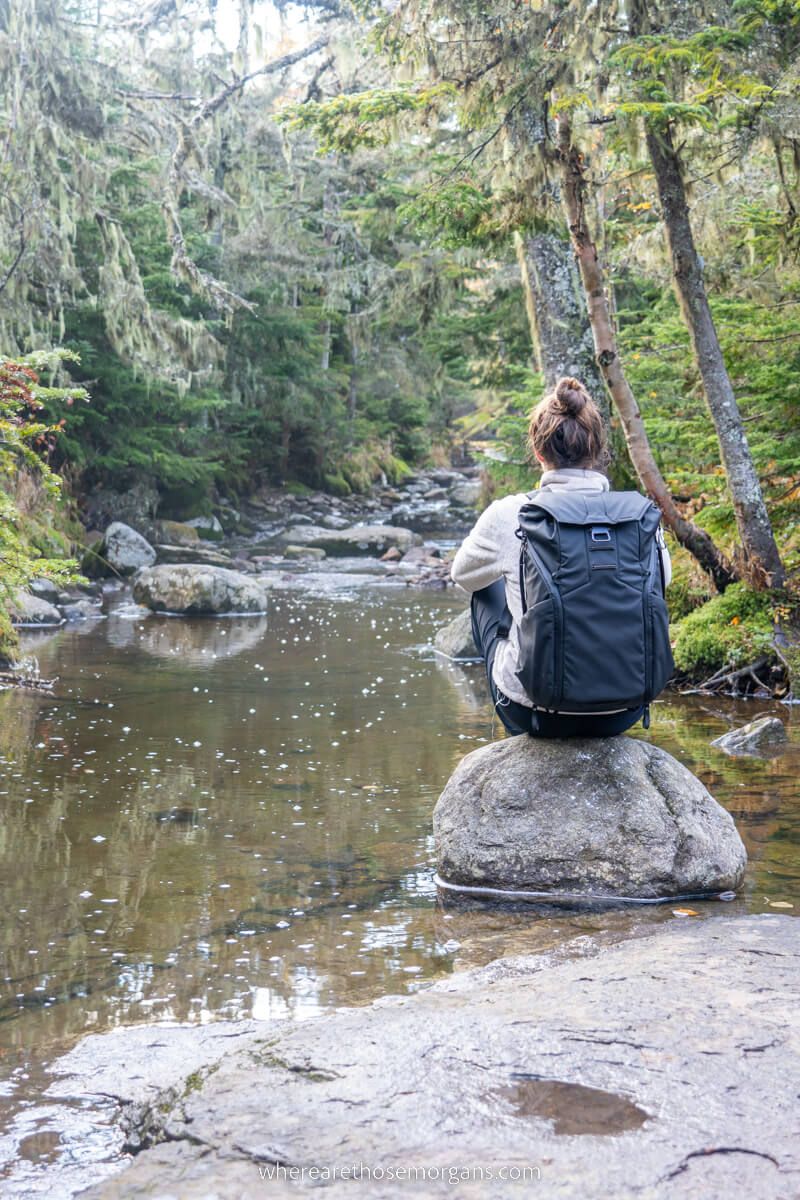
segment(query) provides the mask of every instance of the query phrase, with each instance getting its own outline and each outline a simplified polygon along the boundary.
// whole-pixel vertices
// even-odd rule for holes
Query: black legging
[[[496,687],[493,677],[493,667],[498,641],[507,638],[512,624],[512,618],[506,603],[505,581],[497,580],[488,586],[473,593],[471,601],[472,628],[475,645],[485,661],[489,687],[495,710],[506,729],[512,735],[528,734],[532,736],[550,738],[585,737],[609,737],[624,732],[642,718],[645,708],[639,707],[608,715],[586,715],[552,714],[534,710],[507,697]]]

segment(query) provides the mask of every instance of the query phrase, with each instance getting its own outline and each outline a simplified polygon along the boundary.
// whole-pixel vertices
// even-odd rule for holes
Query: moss
[[[723,668],[735,669],[772,652],[773,634],[773,596],[769,593],[756,593],[742,584],[734,584],[723,593],[688,614],[673,627],[673,653],[677,669],[690,676],[717,671]]]
[[[345,497],[350,495],[352,490],[349,484],[342,474],[338,472],[334,474],[326,474],[324,477],[324,485],[325,489],[329,494],[340,497]]]
[[[412,468],[401,458],[392,454],[390,454],[380,460],[380,465],[388,480],[392,485],[396,485],[413,475]]]
[[[297,480],[288,480],[283,484],[285,492],[298,497],[304,497],[312,494],[312,489],[307,485]]]

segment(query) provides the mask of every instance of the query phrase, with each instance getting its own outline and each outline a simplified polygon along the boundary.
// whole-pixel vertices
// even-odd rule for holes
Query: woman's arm
[[[502,523],[499,519],[498,502],[494,502],[486,509],[460,547],[452,564],[451,577],[454,582],[470,593],[485,587],[503,576],[501,546]]]

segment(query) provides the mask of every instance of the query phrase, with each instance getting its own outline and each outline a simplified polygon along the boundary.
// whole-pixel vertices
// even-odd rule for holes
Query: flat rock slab
[[[227,1052],[220,1040],[203,1070],[190,1058],[192,1076],[129,1113],[134,1129],[170,1139],[138,1154],[130,1168],[81,1194],[84,1200],[159,1198],[239,1200],[267,1186],[269,1195],[290,1196],[326,1184],[325,1196],[395,1197],[399,1195],[493,1197],[537,1195],[588,1200],[665,1197],[678,1200],[744,1195],[753,1200],[790,1200],[800,1194],[800,1122],[797,1105],[800,957],[794,918],[774,915],[675,921],[654,926],[650,934],[568,961],[529,957],[501,960],[408,997],[387,998],[366,1008],[339,1010],[311,1021],[266,1023],[258,1034],[232,1027]],[[91,1078],[59,1081],[60,1094],[130,1093],[119,1064],[138,1070],[122,1032],[92,1039]],[[186,1034],[163,1027],[139,1051],[170,1065],[169,1040]]]
[[[467,886],[581,895],[589,899],[621,897],[646,898],[717,893],[738,888],[745,870],[746,852],[732,819],[690,771],[663,749],[633,738],[547,740],[519,736],[485,746],[462,758],[437,802],[433,819],[440,875],[446,882]]]
[[[413,545],[421,543],[422,539],[409,529],[385,525],[361,525],[338,530],[313,525],[296,525],[288,529],[282,536],[282,540],[286,545],[319,547],[331,556],[367,555],[378,556],[395,546],[403,553]]]

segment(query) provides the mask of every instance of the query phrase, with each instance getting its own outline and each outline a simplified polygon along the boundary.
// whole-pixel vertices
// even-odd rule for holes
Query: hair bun
[[[583,409],[590,398],[584,386],[576,379],[572,377],[562,377],[556,384],[554,394],[561,410],[566,415],[576,417]]]

